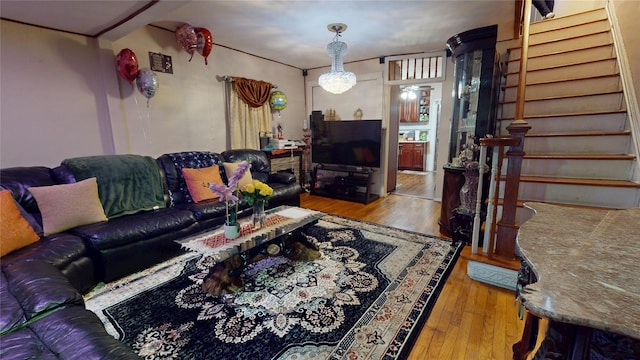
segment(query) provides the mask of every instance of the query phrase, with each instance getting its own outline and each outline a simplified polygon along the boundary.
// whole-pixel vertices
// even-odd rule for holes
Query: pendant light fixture
[[[356,84],[356,77],[354,73],[344,71],[343,66],[343,58],[347,51],[347,44],[337,39],[342,35],[340,34],[347,29],[347,24],[337,23],[327,25],[328,30],[336,33],[333,41],[327,45],[327,51],[332,60],[331,72],[323,74],[319,77],[319,85],[325,90],[334,94],[340,94],[348,90]]]

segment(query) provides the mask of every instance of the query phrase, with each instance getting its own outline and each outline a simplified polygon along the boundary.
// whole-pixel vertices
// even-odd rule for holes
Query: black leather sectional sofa
[[[83,225],[58,233],[41,236],[39,241],[3,256],[0,260],[0,359],[55,358],[127,359],[137,357],[132,351],[106,333],[98,318],[84,307],[82,295],[100,282],[107,282],[138,271],[177,255],[182,251],[175,240],[222,225],[225,218],[225,204],[215,199],[196,203],[191,200],[182,173],[182,168],[201,168],[220,164],[222,180],[227,181],[222,162],[248,161],[251,165],[251,176],[270,185],[275,190],[267,206],[291,205],[299,207],[301,188],[293,174],[287,172],[271,173],[269,160],[262,151],[243,149],[218,153],[198,151],[163,154],[152,162],[151,168],[160,177],[162,206],[111,217],[106,221]],[[100,187],[101,178],[110,177],[111,171],[99,165],[115,163],[128,155],[107,155],[103,156],[68,159],[55,168],[39,166],[0,169],[0,186],[11,191],[15,202],[23,208],[26,219],[38,230],[42,230],[42,218],[36,201],[28,188],[73,183],[81,180],[68,164],[96,164],[100,170],[97,175],[101,201],[107,196],[104,189],[124,189],[118,184]],[[118,171],[136,176],[137,166],[126,164]],[[239,217],[250,215],[251,208],[241,200]]]

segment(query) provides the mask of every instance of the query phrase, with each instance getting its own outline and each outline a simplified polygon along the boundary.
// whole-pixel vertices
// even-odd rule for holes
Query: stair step
[[[524,108],[524,117],[529,116],[551,114],[567,114],[579,111],[591,112],[613,110],[622,110],[626,107],[622,91],[613,93],[597,94],[580,96],[526,101]],[[506,118],[515,116],[515,110],[516,106],[515,102],[502,103],[502,116]]]
[[[628,208],[635,207],[640,201],[640,184],[625,180],[613,180],[566,178],[535,176],[522,176],[520,180],[519,194],[518,199],[525,201],[536,201],[609,208]],[[500,197],[504,197],[504,182],[500,187]]]
[[[599,136],[595,140],[593,135],[554,136],[550,137],[546,136],[538,136],[526,137],[524,145],[524,151],[529,154],[572,154],[576,155],[581,154],[592,154],[596,155],[615,154],[626,154],[631,152],[632,143],[631,138],[628,133],[612,133]]]
[[[635,157],[631,155],[585,155],[581,157],[573,155],[564,156],[558,155],[525,155],[522,161],[521,176],[535,176],[561,178],[586,179],[611,180],[629,180],[633,169]]]
[[[564,66],[552,68],[527,71],[526,78],[527,85],[556,81],[561,81],[579,79],[587,77],[605,76],[618,74],[619,71],[616,59],[612,58],[602,60],[585,62],[568,66]],[[506,75],[505,86],[517,86],[519,79],[519,73],[510,73]]]
[[[539,22],[532,23],[530,27],[530,35],[532,34],[566,28],[581,24],[592,22],[608,18],[605,8],[599,8],[597,9],[591,10],[566,16],[556,18]]]
[[[618,75],[605,75],[601,76],[560,81],[554,81],[538,83],[530,83],[525,90],[525,100],[538,100],[548,98],[555,98],[563,96],[580,96],[595,93],[609,93],[622,91],[622,84]],[[504,90],[504,102],[515,102],[517,94],[517,86],[507,86]]]
[[[573,37],[551,42],[543,43],[529,46],[528,51],[528,57],[534,57],[559,53],[611,44],[613,40],[610,30],[577,37]],[[509,58],[516,59],[520,58],[521,48],[517,47],[508,48]]]
[[[535,134],[557,133],[561,132],[570,133],[595,131],[621,131],[626,130],[627,118],[627,113],[623,110],[618,110],[614,111],[580,112],[564,114],[549,114],[525,117],[525,119],[532,127],[527,136]],[[497,120],[500,122],[499,134],[502,135],[508,134],[506,127],[515,119],[512,117],[502,117]]]
[[[612,43],[608,44],[568,51],[534,57],[528,57],[527,66],[528,71],[584,63],[586,58],[590,60],[588,62],[615,58],[616,54]],[[509,57],[506,67],[507,74],[519,72],[519,57],[515,58]]]
[[[553,42],[569,38],[573,38],[608,31],[610,30],[610,24],[607,18],[589,22],[558,29],[554,29],[542,32],[530,33],[529,42],[529,46],[545,43]]]
[[[594,179],[568,178],[549,177],[537,176],[521,176],[520,181],[523,182],[537,183],[558,184],[593,186],[606,187],[625,188],[640,189],[640,184],[629,180],[616,180]]]
[[[629,154],[561,154],[556,153],[552,154],[525,154],[523,158],[526,159],[554,160],[605,160],[609,161],[622,160],[634,160],[636,156]]]
[[[631,135],[631,130],[624,130],[622,131],[594,131],[572,132],[568,132],[546,133],[527,133],[525,138],[543,137],[547,138],[552,137],[568,137],[603,136]]]

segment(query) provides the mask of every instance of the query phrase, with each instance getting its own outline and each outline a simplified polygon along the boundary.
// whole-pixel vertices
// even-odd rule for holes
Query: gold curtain
[[[237,83],[235,83],[235,86],[231,86],[229,105],[230,137],[230,149],[260,149],[259,137],[259,133],[270,131],[271,110],[268,101],[257,107],[251,107],[242,97],[239,93]]]
[[[272,87],[272,84],[267,82],[238,77],[234,77],[235,87],[238,94],[251,108],[257,108],[262,106],[269,100]]]

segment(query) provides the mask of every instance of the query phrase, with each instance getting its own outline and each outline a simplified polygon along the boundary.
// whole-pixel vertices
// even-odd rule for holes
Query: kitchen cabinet
[[[411,86],[403,89],[402,88],[399,117],[400,115],[400,122],[428,122],[429,118],[430,97],[431,87],[419,87]]]
[[[425,144],[424,142],[409,143],[411,142],[399,142],[398,163],[398,170],[413,170],[424,171],[424,166]]]

